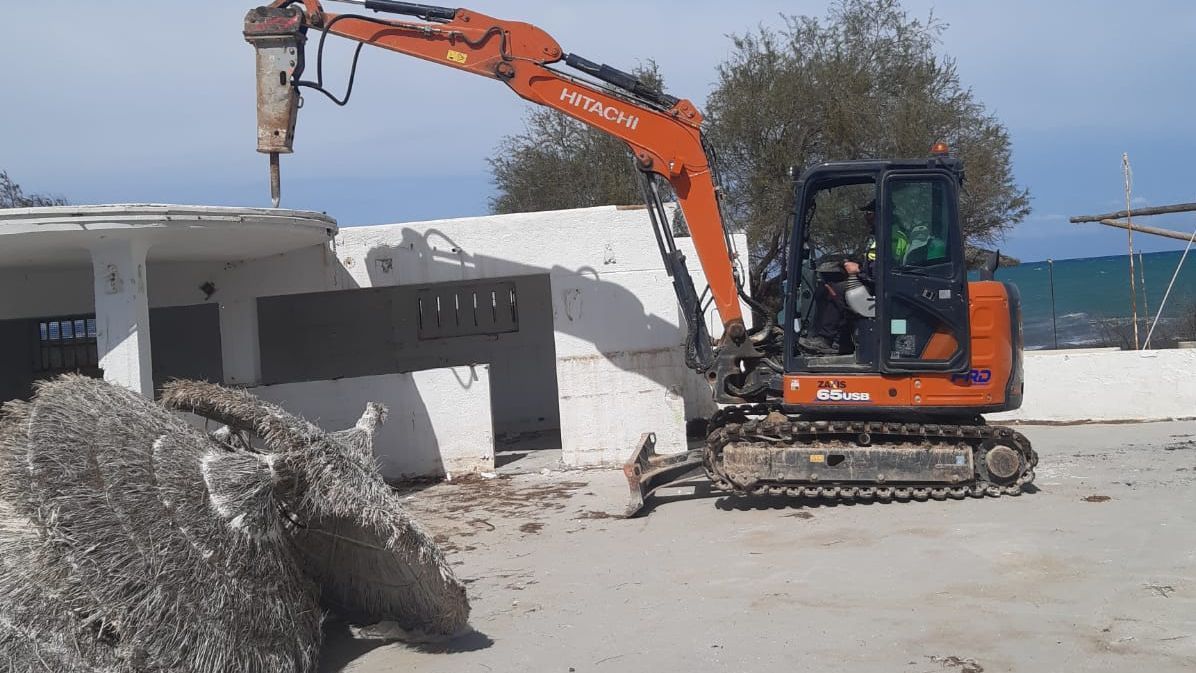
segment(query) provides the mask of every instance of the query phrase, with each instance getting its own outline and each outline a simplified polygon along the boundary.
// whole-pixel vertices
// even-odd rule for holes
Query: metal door
[[[878,252],[879,275],[878,330],[881,337],[881,371],[888,373],[913,373],[926,371],[966,372],[970,365],[970,337],[966,263],[959,221],[957,181],[946,171],[889,171],[882,181],[880,219],[882,234]]]

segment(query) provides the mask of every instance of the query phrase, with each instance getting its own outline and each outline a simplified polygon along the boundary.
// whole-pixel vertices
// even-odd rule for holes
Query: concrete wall
[[[542,274],[510,279],[518,298],[518,331],[439,338],[420,338],[417,298],[422,289],[439,285],[418,285],[358,289],[259,298],[258,312],[263,384],[272,384],[404,372],[490,362],[490,386],[494,431],[498,435],[555,431],[560,429],[549,277]],[[463,291],[476,287],[471,283],[455,286]]]
[[[684,419],[706,416],[712,408],[708,387],[682,364],[680,314],[645,209],[597,208],[343,229],[332,243],[247,262],[154,264],[152,248],[147,276],[150,307],[210,304],[218,306],[225,383],[252,386],[262,384],[258,302],[261,297],[515,277],[522,283],[540,282],[539,315],[551,322],[560,434],[565,461],[576,466],[620,462],[632,451],[640,432],[656,431],[661,452],[685,448]],[[90,267],[55,269],[0,269],[0,319],[92,312],[94,303]],[[491,364],[492,385],[515,391],[530,378],[516,376],[527,369],[514,351],[488,352],[478,348],[475,361]],[[553,419],[536,411],[550,408],[549,395],[500,395],[503,405],[527,404],[523,419]],[[297,400],[323,399],[323,413],[355,418],[360,409],[331,395],[310,395],[288,387]],[[699,292],[706,284],[688,238],[677,242],[686,253]],[[354,350],[329,342],[329,356],[352,359]],[[746,240],[736,235],[741,263],[746,270]],[[437,364],[467,364],[459,352]],[[504,419],[520,415],[495,405]],[[546,343],[523,354],[542,356]],[[324,382],[292,385],[326,387]]]
[[[345,429],[354,426],[368,402],[380,402],[388,407],[390,414],[374,439],[374,450],[384,477],[389,480],[432,475],[451,475],[494,470],[493,435],[491,431],[489,369],[486,365],[429,370],[410,373],[255,387],[250,390],[264,399],[272,401],[328,430]]]
[[[1080,352],[1061,350],[1057,351],[1032,351],[1025,354],[1025,396],[1021,409],[1005,414],[990,415],[989,420],[1058,421],[1062,422],[1081,421],[1154,420],[1196,417],[1196,350],[1104,351]]]
[[[0,268],[0,319],[32,318],[93,313],[94,307],[93,271],[90,264],[77,266],[37,268]]]
[[[343,229],[329,248],[305,250],[245,265],[222,268],[213,278],[211,268],[174,269],[184,290],[212,280],[224,313],[236,312],[247,287],[256,296],[498,278],[547,275],[549,279],[562,449],[567,464],[584,465],[620,462],[630,453],[641,431],[657,431],[662,452],[685,448],[684,419],[707,415],[712,406],[704,383],[680,364],[680,315],[644,210],[604,207],[585,209]],[[688,239],[679,239],[678,246],[687,251],[698,288],[706,285]],[[226,364],[234,355],[231,348],[240,338],[226,329],[225,340]],[[735,238],[746,269],[746,241],[740,236]],[[151,284],[151,303],[159,300]],[[234,378],[251,372],[230,372]]]

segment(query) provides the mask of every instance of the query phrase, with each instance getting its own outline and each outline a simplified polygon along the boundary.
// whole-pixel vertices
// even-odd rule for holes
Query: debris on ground
[[[983,673],[984,668],[972,658],[963,658],[952,655],[947,657],[933,656],[928,657],[932,662],[937,663],[945,669],[957,669],[961,673]]]
[[[322,609],[359,624],[390,622],[388,631],[444,637],[464,631],[470,608],[463,584],[456,579],[433,540],[399,505],[399,499],[382,480],[372,455],[372,437],[387,411],[372,403],[354,428],[329,433],[248,393],[205,383],[179,381],[167,385],[160,404],[103,381],[70,375],[39,384],[31,402],[6,402],[0,415],[0,654],[3,670],[18,673],[177,671],[181,673],[256,673],[317,670]],[[171,410],[188,412],[226,425],[215,433],[205,433]]]
[[[1083,498],[1085,502],[1097,503],[1110,501],[1112,497],[1104,495],[1090,495]]]
[[[1144,588],[1164,598],[1168,598],[1170,594],[1175,591],[1174,587],[1170,585],[1144,584]]]
[[[618,518],[618,515],[611,514],[607,512],[598,510],[587,510],[574,517],[575,520],[600,520]]]

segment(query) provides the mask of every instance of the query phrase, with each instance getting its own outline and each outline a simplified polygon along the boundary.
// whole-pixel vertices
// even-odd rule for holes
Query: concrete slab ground
[[[441,539],[472,595],[475,633],[445,645],[413,645],[354,637],[343,625],[331,627],[321,670],[363,673],[403,672],[798,671],[887,671],[891,673],[1033,671],[1196,671],[1196,422],[1163,423],[1023,428],[1041,454],[1035,493],[1013,498],[879,505],[826,505],[681,492],[643,518],[624,520],[610,517],[622,509],[626,485],[617,471],[531,473],[460,485],[442,484],[410,494],[407,504]]]

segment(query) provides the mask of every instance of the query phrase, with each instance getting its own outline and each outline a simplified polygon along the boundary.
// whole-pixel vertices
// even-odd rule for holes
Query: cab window
[[[869,237],[874,235],[872,220],[869,216],[874,208],[876,197],[876,184],[872,179],[847,183],[830,184],[819,188],[814,194],[808,211],[809,219],[807,224],[808,238],[814,257],[837,256],[859,258],[865,251]]]
[[[889,182],[887,202],[892,269],[896,270],[907,269],[920,269],[932,274],[950,277],[953,272],[950,256],[951,242],[951,206],[949,185],[942,178],[895,179]]]

